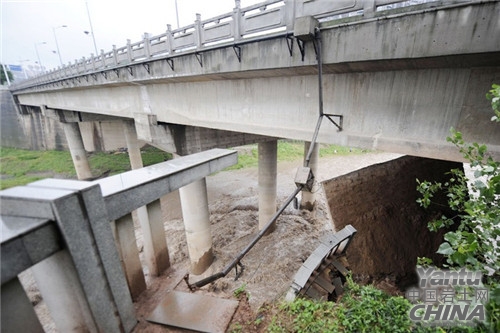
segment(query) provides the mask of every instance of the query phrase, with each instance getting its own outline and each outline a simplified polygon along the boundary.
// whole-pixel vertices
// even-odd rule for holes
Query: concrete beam
[[[46,218],[33,218],[9,216],[3,215],[5,211],[5,203],[3,203],[2,215],[0,220],[2,233],[1,238],[1,251],[2,255],[1,266],[1,283],[2,285],[14,278],[23,271],[27,269],[62,249],[61,242],[61,235],[54,221]]]
[[[207,151],[160,163],[150,166],[101,179],[91,182],[91,184],[99,184],[104,198],[109,220],[115,220],[142,206],[154,201],[164,195],[177,189],[237,163],[237,152],[221,149],[213,149]],[[50,183],[56,186],[66,186],[70,184],[75,187],[80,186],[86,182],[57,179],[49,179],[36,182],[39,186]]]

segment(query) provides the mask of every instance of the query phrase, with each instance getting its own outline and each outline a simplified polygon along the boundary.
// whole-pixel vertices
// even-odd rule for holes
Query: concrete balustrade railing
[[[232,12],[224,14],[203,21],[198,13],[195,22],[188,26],[172,30],[171,26],[167,24],[167,31],[161,35],[152,36],[146,33],[141,41],[134,43],[127,39],[127,46],[119,47],[113,46],[112,50],[108,52],[101,50],[101,54],[77,60],[72,64],[48,72],[37,77],[14,84],[11,88],[16,90],[87,74],[94,74],[106,70],[129,66],[154,59],[168,59],[191,53],[197,53],[215,48],[226,47],[244,42],[257,41],[263,38],[277,37],[283,35],[289,35],[293,33],[295,18],[303,16],[313,16],[324,21],[337,19],[345,15],[352,15],[362,20],[374,17],[378,9],[391,10],[388,5],[410,6],[424,2],[431,2],[435,0],[417,0],[413,1],[399,0],[355,0],[347,1],[311,0],[270,0],[244,8],[240,7],[240,0],[235,0],[235,7]]]
[[[58,330],[62,332],[86,331],[91,332],[130,332],[137,322],[132,301],[147,288],[139,255],[131,212],[143,206],[149,217],[149,225],[143,227],[146,267],[151,275],[160,275],[170,264],[159,198],[168,193],[204,178],[237,162],[237,153],[233,151],[214,149],[91,182],[56,179],[48,179],[9,189],[0,192],[2,233],[1,250],[1,320],[2,332],[44,332],[17,275],[30,267],[41,294],[47,305]]]

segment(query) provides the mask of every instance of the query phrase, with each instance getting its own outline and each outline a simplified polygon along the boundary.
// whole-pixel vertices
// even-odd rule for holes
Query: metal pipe
[[[321,32],[318,26],[315,30],[316,33],[315,38],[315,42],[317,54],[318,70],[318,87],[319,109],[319,114],[321,118],[324,114],[323,109],[323,84],[322,74],[323,70],[322,69],[323,65],[322,56],[322,49]]]
[[[314,147],[316,145],[316,141],[324,114],[323,109],[323,88],[322,69],[323,65],[322,58],[322,52],[321,31],[318,27],[315,30],[315,35],[314,44],[317,56],[318,76],[318,96],[319,116],[315,130],[306,158],[304,162],[304,166],[307,167],[309,166]]]
[[[316,141],[318,136],[322,121],[324,115],[320,115],[318,118],[316,126],[310,146],[304,162],[304,166],[307,167],[309,166],[311,157],[313,152],[314,146],[316,145]]]

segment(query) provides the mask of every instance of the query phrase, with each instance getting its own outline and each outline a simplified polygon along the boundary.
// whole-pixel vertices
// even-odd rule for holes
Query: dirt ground
[[[222,298],[234,298],[233,292],[239,288],[243,288],[249,298],[241,297],[240,304],[230,327],[254,320],[259,316],[258,309],[265,304],[280,299],[286,292],[295,274],[303,262],[318,245],[320,236],[333,230],[322,188],[317,191],[317,205],[313,212],[299,210],[290,205],[278,220],[276,230],[271,234],[263,238],[241,261],[245,268],[240,278],[235,282],[234,272],[210,285],[204,287],[196,293],[215,295]],[[207,183],[215,260],[211,267],[200,278],[219,272],[244,248],[258,231],[258,194],[257,177],[258,173],[256,168],[248,168],[239,170],[220,172],[207,178]],[[161,278],[151,278],[146,274],[148,289],[139,299],[136,305],[139,323],[134,332],[186,332],[150,323],[144,320],[161,300],[162,295],[171,290],[188,290],[182,278],[189,269],[189,261],[185,236],[178,198],[174,193],[162,199],[165,218],[165,228],[172,266]],[[401,155],[387,153],[365,153],[321,158],[317,178],[319,182],[377,163],[385,162]],[[292,162],[279,162],[278,167],[278,206],[282,205],[286,198],[295,188],[294,179],[296,170],[301,164],[301,160]],[[57,332],[50,320],[48,312],[27,273],[21,279],[24,285],[31,290],[30,296],[36,305],[35,309],[43,319],[46,332]],[[137,234],[139,249],[143,245],[139,228]]]

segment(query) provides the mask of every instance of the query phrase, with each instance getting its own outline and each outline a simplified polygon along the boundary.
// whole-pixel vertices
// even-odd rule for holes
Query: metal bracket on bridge
[[[304,61],[305,55],[305,41],[303,41],[299,39],[297,39],[297,43],[302,57],[302,61]]]
[[[146,70],[148,73],[148,74],[152,74],[150,72],[150,64],[148,63],[144,63],[143,65]]]
[[[106,80],[107,78],[107,72],[104,71],[102,72],[101,73]]]
[[[128,71],[131,76],[135,76],[133,75],[133,71],[132,67],[128,66],[126,67]]]
[[[343,130],[343,115],[331,114],[324,114],[330,121],[331,122],[337,127],[339,132]],[[338,117],[338,123],[331,118],[333,117]]]
[[[290,56],[291,58],[293,54],[293,48],[294,38],[291,36],[286,36],[287,45],[289,50]]]
[[[237,45],[233,45],[233,49],[237,57],[239,62],[241,63],[241,47]]]
[[[118,78],[120,76],[119,73],[119,69],[117,68],[115,68],[114,71]]]
[[[195,52],[195,55],[201,67],[203,67],[203,58],[201,53],[197,52]]]
[[[167,58],[166,61],[171,69],[173,72],[174,70],[174,62],[173,58]]]

